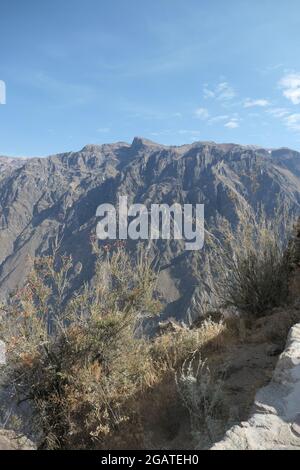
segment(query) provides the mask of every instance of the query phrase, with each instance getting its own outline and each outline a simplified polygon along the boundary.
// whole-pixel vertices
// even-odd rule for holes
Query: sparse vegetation
[[[281,233],[283,224],[273,219],[269,220],[263,212],[255,216],[250,210],[238,212],[239,220],[234,232],[229,224],[224,221],[218,237],[211,233],[208,234],[209,253],[208,258],[208,268],[211,290],[222,308],[233,307],[239,312],[253,315],[259,317],[267,311],[282,304],[287,300],[288,294],[289,260],[286,251],[291,229],[285,226],[284,235]]]
[[[197,326],[190,327],[174,322],[172,328],[152,338],[143,336],[143,323],[147,317],[159,314],[161,307],[157,294],[157,275],[143,249],[139,248],[137,258],[134,262],[120,245],[111,250],[100,251],[95,247],[95,275],[92,284],[83,286],[82,290],[69,299],[70,281],[74,269],[71,257],[59,255],[57,250],[50,256],[33,260],[31,273],[23,289],[16,292],[8,306],[3,307],[2,338],[7,342],[7,358],[6,385],[11,388],[19,403],[30,402],[32,409],[32,425],[41,449],[94,448],[142,448],[155,446],[150,428],[163,426],[172,436],[172,425],[178,433],[181,423],[172,418],[180,410],[190,424],[191,435],[198,443],[207,437],[206,443],[215,440],[215,427],[220,425],[223,432],[226,424],[226,400],[219,375],[211,367],[214,356],[219,357],[229,344],[242,340],[236,325],[232,326],[232,320],[216,321],[206,318]],[[228,226],[224,226],[222,232],[222,245],[216,237],[210,237],[210,271],[216,275],[215,287],[223,306],[232,306],[239,310],[257,316],[286,300],[288,289],[288,258],[273,225],[264,219],[247,226],[241,219],[233,236]]]
[[[163,334],[157,337],[152,347],[152,354],[157,363],[161,362],[165,366],[171,370],[176,371],[187,358],[191,358],[195,354],[201,350],[207,353],[221,350],[230,337],[231,333],[227,327],[223,322],[214,322],[209,319],[204,320],[199,328],[191,329],[183,325],[171,332]]]
[[[65,298],[72,263],[71,259],[64,257],[57,259],[51,257],[35,260],[33,270],[26,284],[6,313],[5,337],[11,336],[8,342],[9,377],[8,382],[12,384],[20,401],[29,400],[33,403],[35,426],[43,435],[42,447],[48,448],[65,447],[71,445],[92,445],[93,441],[103,442],[109,433],[130,419],[132,424],[136,417],[125,406],[130,396],[155,382],[156,373],[150,362],[149,345],[136,334],[141,321],[147,315],[154,315],[159,309],[159,303],[154,296],[156,277],[142,252],[133,268],[127,254],[119,249],[110,256],[100,255],[97,260],[95,283],[93,288],[87,287],[67,303]]]
[[[214,433],[213,428],[214,420],[222,415],[222,408],[224,405],[224,398],[222,392],[222,380],[214,378],[206,360],[203,360],[195,354],[191,358],[185,360],[180,369],[176,374],[176,384],[180,395],[185,406],[189,411],[192,433],[196,440],[201,441],[201,434],[206,432],[211,444],[214,440]]]
[[[140,249],[137,261],[133,263],[121,247],[109,254],[97,253],[95,281],[92,286],[86,286],[68,302],[66,296],[72,271],[72,260],[68,257],[53,256],[34,260],[32,271],[24,288],[16,294],[5,313],[6,322],[1,326],[8,348],[8,361],[7,382],[20,402],[29,401],[33,407],[33,426],[40,438],[40,447],[48,449],[59,448],[93,448],[142,446],[146,438],[143,428],[143,399],[152,388],[163,388],[163,382],[168,384],[169,390],[164,397],[161,393],[162,406],[167,408],[170,395],[176,391],[174,374],[186,360],[205,347],[220,348],[226,326],[206,321],[200,329],[192,330],[180,325],[177,331],[167,333],[152,340],[143,337],[141,325],[146,316],[156,314],[161,309],[156,294],[157,278],[144,252]]]

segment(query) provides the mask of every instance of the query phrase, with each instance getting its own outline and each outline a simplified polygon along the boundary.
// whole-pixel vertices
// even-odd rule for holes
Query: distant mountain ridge
[[[298,212],[300,207],[300,153],[289,149],[268,149],[232,144],[217,144],[213,142],[200,142],[179,146],[164,146],[137,136],[131,144],[122,142],[99,145],[86,145],[80,152],[69,152],[42,158],[17,159],[0,156],[0,293],[3,298],[13,289],[23,283],[29,266],[27,258],[49,253],[54,239],[59,233],[62,240],[61,251],[72,254],[76,263],[82,266],[79,274],[74,274],[73,287],[78,289],[84,280],[90,280],[93,276],[93,256],[90,245],[90,237],[95,233],[96,219],[95,215],[97,206],[104,202],[115,203],[121,193],[128,195],[130,202],[155,203],[205,203],[206,224],[211,227],[225,219],[235,224],[237,208],[246,204],[256,209],[261,203],[271,215],[275,201],[284,202],[290,212]],[[166,303],[165,312],[184,319],[192,310],[200,290],[194,273],[197,254],[185,252],[180,241],[168,242],[159,239],[152,250],[161,267],[160,284]],[[128,242],[129,249],[134,248],[134,243]]]

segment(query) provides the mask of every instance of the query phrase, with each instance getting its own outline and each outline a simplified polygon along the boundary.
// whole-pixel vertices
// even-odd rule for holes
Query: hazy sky
[[[168,144],[179,144],[200,140],[257,144],[269,147],[287,146],[300,150],[300,0],[150,0],[0,0],[0,79],[6,82],[7,103],[0,106],[0,155],[41,155],[79,149],[88,143],[99,143],[123,140],[129,142],[137,135]]]

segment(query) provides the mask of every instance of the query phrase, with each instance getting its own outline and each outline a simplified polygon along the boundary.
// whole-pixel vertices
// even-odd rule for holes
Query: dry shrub
[[[137,259],[134,263],[122,248],[118,248],[110,254],[97,251],[96,265],[93,285],[85,285],[80,292],[68,299],[70,280],[73,274],[72,258],[57,255],[34,260],[33,269],[23,289],[16,294],[9,305],[5,307],[5,321],[2,325],[2,335],[8,346],[8,363],[6,381],[20,402],[30,402],[33,408],[32,427],[39,440],[39,447],[49,449],[112,448],[116,449],[137,448],[159,444],[157,440],[176,435],[181,424],[178,410],[184,410],[177,392],[174,377],[177,371],[198,353],[209,354],[220,351],[230,338],[230,331],[223,322],[216,323],[208,319],[197,328],[189,328],[183,325],[172,331],[150,339],[143,336],[141,326],[146,317],[157,314],[161,309],[156,293],[157,276],[151,267],[151,263],[141,248],[138,252]]]
[[[33,426],[41,437],[40,448],[103,447],[110,436],[131,423],[137,423],[136,410],[127,404],[132,396],[155,383],[157,376],[149,351],[149,343],[136,335],[142,320],[148,315],[155,315],[161,307],[155,296],[156,277],[144,252],[140,249],[137,260],[134,265],[127,254],[121,249],[117,249],[111,256],[98,253],[94,286],[86,286],[67,303],[66,298],[73,261],[66,257],[48,257],[36,260],[31,274],[25,286],[15,297],[5,313],[6,322],[3,326],[3,335],[8,344],[8,360],[7,383],[14,387],[14,392],[21,402],[29,400],[33,405]]]
[[[204,351],[208,353],[219,349],[227,343],[230,332],[222,321],[216,323],[207,318],[202,323],[199,328],[191,329],[183,325],[174,331],[157,337],[152,347],[152,354],[158,368],[162,367],[166,367],[170,370],[175,371],[187,358],[191,357],[198,351]]]
[[[289,268],[289,260],[286,251],[292,224],[284,224],[276,218],[269,220],[262,210],[257,216],[249,210],[238,211],[239,220],[235,231],[225,220],[218,234],[208,233],[207,241],[208,245],[208,260],[206,271],[210,276],[212,292],[223,308],[233,307],[242,313],[247,313],[259,317],[266,311],[283,304],[287,300],[288,294]]]
[[[184,406],[188,409],[190,417],[192,434],[195,440],[199,441],[203,438],[202,434],[206,432],[211,444],[215,438],[213,428],[214,420],[219,420],[222,413],[224,404],[223,387],[223,380],[214,378],[206,359],[202,361],[201,356],[194,354],[189,360],[185,360],[182,366],[175,376],[177,388],[182,400]]]

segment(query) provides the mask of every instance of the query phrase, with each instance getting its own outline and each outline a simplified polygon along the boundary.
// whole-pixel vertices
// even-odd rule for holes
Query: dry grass
[[[219,233],[215,234],[209,233],[207,238],[208,246],[208,261],[206,271],[206,275],[210,280],[211,295],[217,298],[221,308],[233,308],[242,313],[250,314],[257,317],[263,315],[265,311],[281,305],[287,301],[288,297],[289,269],[289,261],[286,251],[291,232],[292,224],[284,224],[284,236],[282,226],[283,222],[279,223],[277,219],[268,220],[263,211],[256,215],[244,209],[238,213],[239,219],[236,229],[234,231],[225,220]]]
[[[110,257],[98,252],[94,287],[85,286],[81,293],[66,302],[66,295],[69,284],[69,276],[72,271],[72,259],[51,257],[35,260],[33,270],[23,290],[17,293],[10,306],[6,308],[3,334],[8,344],[8,383],[12,384],[20,401],[30,401],[34,408],[34,426],[43,436],[41,448],[62,448],[74,445],[88,447],[104,442],[107,436],[129,419],[133,419],[134,411],[126,408],[127,399],[144,388],[151,386],[158,378],[151,362],[148,343],[136,334],[142,320],[147,316],[157,313],[160,305],[155,296],[156,277],[143,253],[139,253],[136,263],[132,264],[127,254],[118,248]]]
[[[197,441],[204,440],[202,435],[206,433],[211,445],[215,438],[212,425],[216,419],[220,419],[224,403],[224,398],[222,390],[223,386],[222,380],[214,377],[206,360],[202,360],[198,354],[194,354],[190,359],[185,360],[179,371],[176,374],[176,385],[184,405],[189,411],[192,435]]]
[[[157,364],[157,367],[166,367],[170,370],[176,370],[187,358],[191,357],[198,351],[205,351],[206,354],[221,349],[227,343],[231,333],[224,322],[214,322],[209,319],[205,319],[199,328],[191,329],[184,325],[172,332],[167,333],[157,337],[152,347],[152,355]]]
[[[67,300],[70,277],[73,271],[72,259],[56,256],[34,260],[32,271],[24,288],[15,295],[10,305],[5,307],[5,321],[2,325],[2,336],[6,339],[8,364],[6,381],[20,402],[29,401],[33,408],[32,426],[40,436],[39,446],[46,449],[65,448],[142,448],[149,439],[149,421],[156,422],[157,429],[170,419],[165,417],[181,406],[175,385],[174,374],[183,363],[197,352],[220,350],[226,341],[227,329],[225,325],[207,320],[197,330],[181,326],[174,332],[164,334],[151,340],[141,336],[141,324],[147,316],[155,315],[161,309],[156,294],[157,277],[151,268],[151,263],[141,249],[134,264],[121,247],[109,254],[97,252],[95,280],[93,286],[85,286],[80,293]],[[160,406],[145,409],[153,392]]]
[[[95,247],[96,263],[93,285],[87,285],[69,300],[67,296],[73,271],[72,258],[57,255],[34,260],[32,271],[23,289],[12,298],[10,305],[5,307],[1,334],[7,345],[8,364],[6,381],[20,402],[29,401],[33,408],[33,428],[38,431],[40,448],[51,449],[87,448],[114,449],[142,448],[160,446],[162,442],[174,440],[193,411],[192,428],[211,434],[210,420],[219,414],[218,379],[211,375],[205,361],[195,366],[196,359],[209,358],[210,363],[220,359],[224,350],[243,337],[243,322],[230,320],[215,322],[207,318],[196,329],[181,325],[152,339],[143,336],[141,326],[146,317],[158,314],[161,308],[157,295],[157,274],[153,271],[151,263],[141,248],[134,263],[120,246],[110,253],[99,252]],[[278,236],[264,220],[246,226],[241,219],[234,237],[228,227],[222,227],[223,244],[212,236],[211,246],[210,271],[216,274],[215,288],[223,304],[234,306],[241,311],[261,317],[264,311],[286,300],[288,272],[284,248],[278,241]],[[281,322],[283,331],[279,333],[283,337],[290,322],[290,318]],[[263,327],[265,334],[275,335],[274,328],[269,333]],[[202,394],[205,383],[208,387]],[[186,385],[194,386],[187,390]]]

